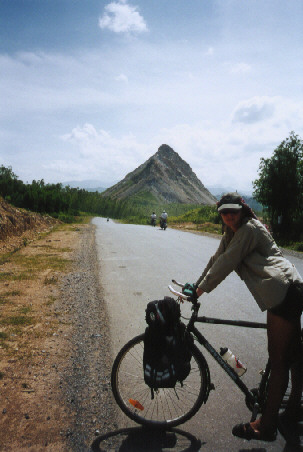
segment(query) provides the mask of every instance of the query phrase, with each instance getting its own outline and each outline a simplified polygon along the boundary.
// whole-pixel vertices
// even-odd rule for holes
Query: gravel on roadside
[[[112,431],[118,427],[114,422],[115,416],[115,403],[112,396],[110,382],[110,376],[112,361],[110,349],[110,337],[108,319],[105,303],[99,281],[99,267],[95,242],[95,228],[92,224],[83,230],[81,242],[75,261],[76,271],[70,273],[63,278],[61,289],[60,305],[58,309],[67,311],[67,320],[73,325],[72,334],[69,339],[71,352],[70,357],[61,375],[62,386],[65,393],[68,405],[73,415],[73,421],[68,430],[63,433],[68,437],[69,450],[83,452],[91,450],[91,445],[97,435]]]

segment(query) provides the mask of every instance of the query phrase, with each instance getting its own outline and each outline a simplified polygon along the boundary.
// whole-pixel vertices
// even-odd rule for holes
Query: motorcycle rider
[[[160,225],[162,228],[162,224],[168,221],[167,220],[168,215],[164,209],[160,217]]]
[[[156,217],[157,217],[154,211],[151,216],[151,223],[154,227],[156,224]]]

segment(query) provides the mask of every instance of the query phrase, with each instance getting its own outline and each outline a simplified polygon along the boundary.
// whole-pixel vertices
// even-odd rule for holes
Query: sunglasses
[[[220,214],[226,215],[227,214],[237,214],[241,212],[241,209],[227,209],[226,210],[222,210],[221,209]]]

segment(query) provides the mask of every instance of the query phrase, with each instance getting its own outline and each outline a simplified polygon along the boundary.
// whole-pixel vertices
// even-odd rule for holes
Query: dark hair
[[[248,205],[240,194],[236,192],[230,192],[225,194],[221,197],[221,198],[217,203],[217,208],[224,204],[238,204],[242,206],[241,212],[242,214],[242,218],[243,222],[248,219],[258,219],[257,217],[249,205]],[[224,233],[226,229],[227,228],[225,224],[223,224],[222,233]]]
[[[258,219],[254,212],[253,211],[240,194],[231,192],[223,195],[219,201],[217,203],[217,208],[224,204],[238,204],[242,206],[242,216],[245,217],[251,218]]]

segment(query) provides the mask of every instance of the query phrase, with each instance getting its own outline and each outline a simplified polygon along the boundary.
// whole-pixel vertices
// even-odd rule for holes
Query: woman
[[[237,193],[228,193],[221,198],[217,205],[218,210],[222,218],[225,232],[216,253],[210,260],[201,276],[196,283],[196,293],[199,298],[204,292],[209,293],[219,284],[234,270],[246,284],[262,311],[267,311],[267,329],[269,358],[271,363],[271,371],[268,388],[268,397],[264,411],[261,417],[254,422],[236,425],[232,431],[234,435],[242,438],[272,441],[276,440],[279,409],[288,384],[289,370],[291,370],[292,390],[283,418],[293,424],[299,420],[303,377],[303,364],[301,338],[301,324],[300,320],[303,306],[303,281],[296,269],[289,261],[285,259],[267,229],[257,218],[251,209]]]

